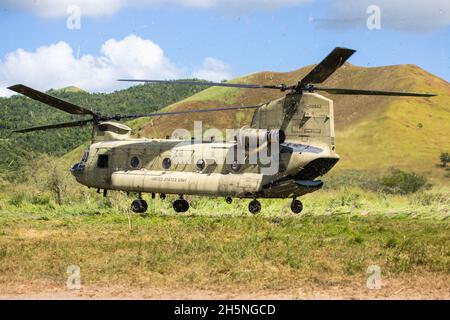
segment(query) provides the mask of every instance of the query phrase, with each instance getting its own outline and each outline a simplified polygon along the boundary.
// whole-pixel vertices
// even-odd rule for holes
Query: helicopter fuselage
[[[235,152],[236,143],[193,142],[178,140],[139,140],[125,141],[105,141],[92,144],[81,162],[72,167],[72,172],[78,182],[86,186],[99,189],[133,192],[231,197],[246,198],[280,198],[297,197],[322,188],[322,182],[313,180],[329,171],[340,159],[336,154],[322,148],[286,142],[280,145],[279,169],[277,173],[268,175],[261,172],[261,166],[253,164],[229,164],[226,160],[230,153]],[[173,154],[181,155],[183,161],[173,161]]]
[[[339,158],[335,151],[332,101],[320,95],[310,93],[301,95],[293,94],[271,102],[260,108],[255,112],[250,130],[281,130],[285,137],[276,150],[278,156],[275,171],[267,174],[262,163],[251,163],[248,156],[253,150],[247,150],[243,161],[238,163],[231,161],[237,152],[237,142],[220,142],[166,139],[132,139],[130,135],[131,129],[122,124],[113,122],[102,123],[94,127],[92,144],[80,163],[72,167],[72,172],[79,183],[94,188],[108,190],[120,190],[128,192],[215,196],[246,198],[294,198],[320,189],[324,183],[314,180],[325,174],[338,162]]]

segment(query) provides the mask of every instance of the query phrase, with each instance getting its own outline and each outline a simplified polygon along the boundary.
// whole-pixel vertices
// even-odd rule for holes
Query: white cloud
[[[223,80],[227,80],[232,78],[231,68],[223,62],[217,59],[211,57],[207,57],[204,61],[200,69],[194,72],[193,76],[194,78],[203,79],[219,82]]]
[[[0,97],[7,97],[11,95],[11,92],[4,87],[0,85]]]
[[[365,28],[368,17],[367,8],[371,5],[376,5],[380,7],[381,11],[381,26],[382,28],[416,32],[417,31],[431,31],[444,28],[450,25],[450,0],[376,0],[333,0],[328,2],[327,11],[324,19],[317,20],[319,26],[332,29],[336,29]]]
[[[69,86],[77,86],[88,91],[103,92],[109,92],[113,90],[123,88],[129,84],[120,83],[115,80],[121,78],[173,79],[193,77],[190,73],[183,69],[178,67],[166,57],[162,48],[150,40],[145,40],[133,34],[119,41],[111,38],[102,45],[100,57],[87,54],[78,58],[74,56],[73,50],[67,43],[62,41],[48,46],[43,46],[32,52],[19,49],[6,55],[2,62],[0,59],[0,96],[8,96],[12,94],[6,87],[17,83],[21,83],[44,90]],[[207,58],[201,68],[195,72],[195,76],[208,80],[227,79],[231,77],[230,68],[220,61],[213,58]]]
[[[201,9],[223,9],[237,11],[248,11],[272,9],[300,5],[309,2],[313,0],[133,0],[57,0],[0,0],[0,8],[24,10],[37,14],[44,17],[63,17],[68,16],[67,12],[67,8],[72,5],[76,5],[80,7],[83,15],[88,16],[95,16],[110,15],[115,13],[126,7],[132,7],[136,8],[149,7],[175,6],[190,7]]]

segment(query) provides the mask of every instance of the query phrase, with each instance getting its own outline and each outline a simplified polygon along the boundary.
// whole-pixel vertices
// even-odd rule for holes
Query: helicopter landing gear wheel
[[[261,210],[261,203],[257,200],[255,199],[250,202],[248,208],[250,212],[250,213],[255,214],[259,213]]]
[[[291,209],[294,214],[300,214],[303,210],[303,205],[301,201],[299,200],[294,199],[291,204]]]
[[[141,214],[146,212],[148,208],[148,205],[146,201],[141,199],[137,199],[133,201],[131,205],[131,210],[135,213],[139,213]]]
[[[186,200],[182,199],[180,199],[175,201],[174,201],[173,205],[173,209],[178,213],[183,213],[188,211],[189,209],[189,204]]]

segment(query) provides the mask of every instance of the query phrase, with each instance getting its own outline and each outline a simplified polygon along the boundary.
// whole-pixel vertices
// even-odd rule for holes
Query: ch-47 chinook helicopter
[[[92,142],[80,162],[71,168],[71,172],[79,183],[107,194],[107,190],[113,190],[137,193],[139,198],[132,202],[131,208],[134,212],[143,213],[147,210],[147,203],[142,197],[142,193],[150,193],[154,199],[157,193],[164,199],[167,194],[179,195],[172,208],[177,212],[186,212],[190,205],[182,196],[189,195],[224,197],[229,204],[233,198],[250,198],[249,211],[254,214],[261,211],[260,198],[292,198],[291,208],[294,213],[301,213],[304,204],[296,198],[323,188],[323,182],[315,179],[325,174],[338,162],[339,157],[335,150],[333,101],[314,92],[322,91],[330,94],[390,96],[430,97],[434,94],[317,87],[315,85],[323,82],[345,63],[355,50],[336,47],[321,63],[295,85],[265,85],[178,81],[134,80],[119,80],[133,82],[199,85],[254,89],[271,89],[286,92],[285,97],[257,106],[246,106],[135,115],[122,115],[106,116],[22,85],[16,85],[9,88],[14,91],[58,109],[76,115],[89,115],[91,119],[29,128],[15,131],[20,133],[42,130],[83,126],[93,124]],[[239,138],[232,141],[183,141],[172,139],[137,139],[131,137],[131,128],[115,121],[138,118],[243,109],[255,109],[251,125],[239,131],[248,137],[265,138],[266,142],[275,143],[279,164],[276,172],[265,173],[261,164],[248,163],[248,155],[253,151],[246,149],[243,160],[228,162],[224,160],[236,151]],[[173,162],[173,155],[181,153],[191,161],[181,163]],[[262,148],[258,141],[257,148]]]

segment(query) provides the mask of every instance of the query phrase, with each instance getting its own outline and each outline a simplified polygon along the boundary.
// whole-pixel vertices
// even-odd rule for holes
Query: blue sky
[[[81,15],[81,29],[69,30],[66,25],[69,16],[64,7],[50,14],[48,9],[58,5],[53,0],[44,0],[41,6],[23,1],[22,6],[8,0],[0,2],[0,30],[2,42],[0,48],[0,88],[15,82],[26,82],[41,89],[77,85],[91,91],[110,91],[124,86],[107,78],[144,76],[151,78],[201,77],[218,80],[266,70],[287,71],[318,62],[336,46],[345,46],[359,51],[351,58],[351,63],[362,66],[374,66],[412,63],[450,81],[450,6],[447,1],[429,0],[426,13],[420,3],[412,2],[414,7],[381,6],[381,30],[368,30],[366,20],[369,16],[359,1],[352,12],[351,1],[280,0],[274,8],[269,0],[251,0],[252,6],[241,7],[236,1],[229,8],[224,1],[204,0],[170,0],[168,4],[144,4],[137,8],[123,0],[110,0],[119,8],[108,9],[84,7],[84,1],[80,1]],[[406,5],[408,1],[394,1]],[[105,43],[115,38],[106,48]],[[6,91],[1,89],[0,94],[7,95]],[[101,0],[107,4],[109,0]]]

